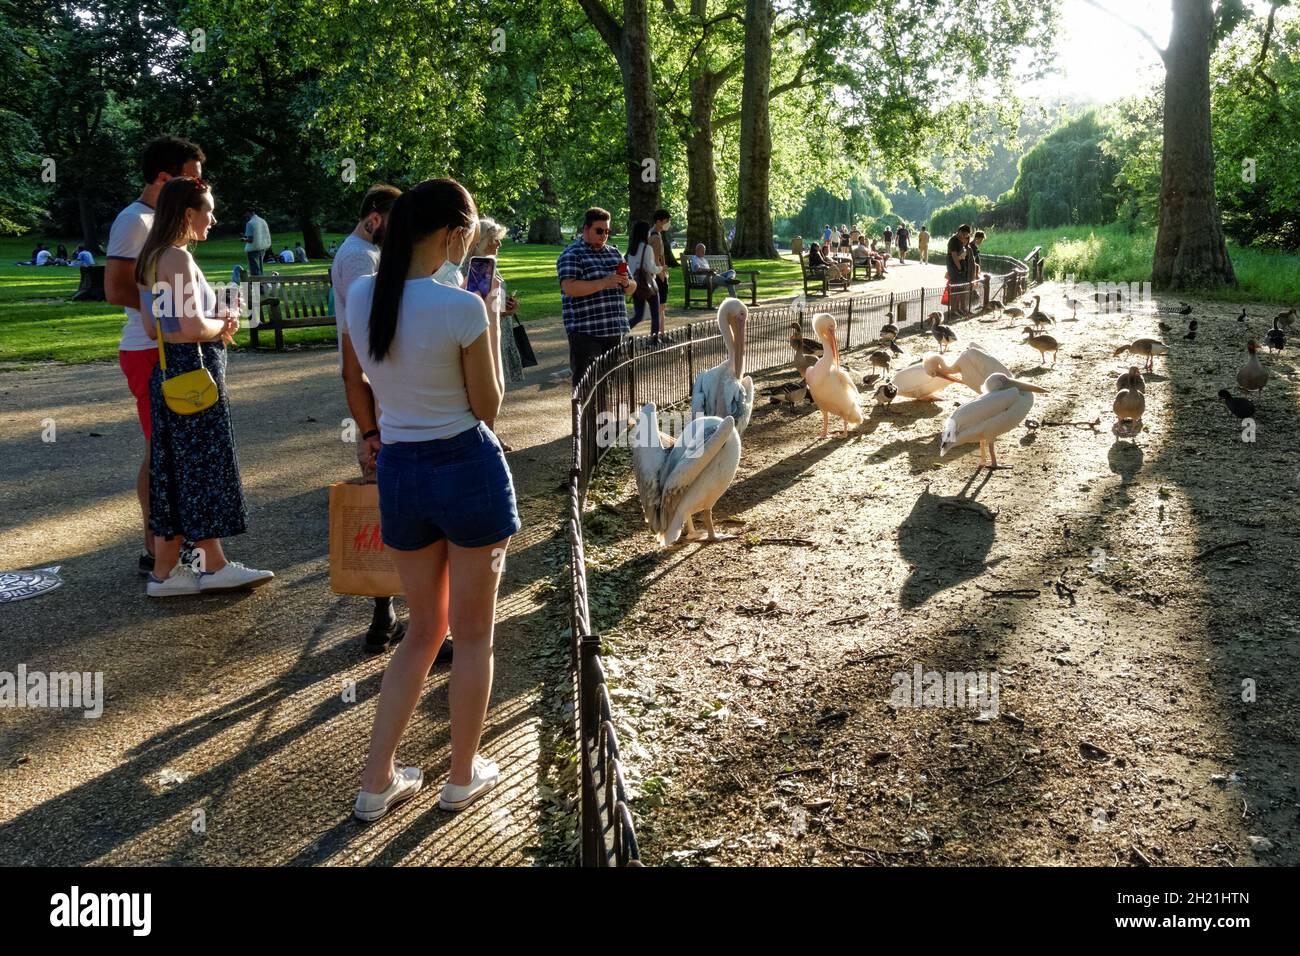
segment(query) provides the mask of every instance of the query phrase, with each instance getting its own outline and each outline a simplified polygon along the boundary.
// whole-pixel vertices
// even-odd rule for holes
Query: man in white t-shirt
[[[125,308],[126,319],[119,346],[119,362],[136,402],[137,412],[145,439],[144,457],[137,474],[136,488],[144,525],[144,554],[139,557],[138,570],[145,577],[154,570],[153,536],[149,527],[149,475],[151,424],[149,381],[158,359],[155,330],[141,315],[141,302],[135,276],[136,260],[152,227],[154,205],[164,184],[177,175],[201,177],[205,155],[196,144],[168,135],[152,142],[145,149],[141,162],[145,186],[138,199],[121,211],[111,227],[105,271],[106,301]]]
[[[263,274],[263,264],[265,256],[272,244],[269,227],[265,220],[250,209],[245,214],[244,248],[249,264],[250,275],[259,276]]]
[[[93,254],[83,246],[78,248],[72,264],[79,266],[85,266],[89,267],[95,265]]]
[[[50,264],[52,257],[52,253],[47,249],[41,249],[37,254],[35,260],[35,265],[40,266],[45,266]]]
[[[334,254],[330,272],[340,356],[340,367],[349,409],[357,434],[357,455],[363,478],[370,483],[374,481],[378,454],[380,450],[379,410],[369,381],[362,370],[348,332],[349,294],[356,279],[374,275],[378,269],[380,250],[390,211],[401,191],[395,187],[381,183],[368,189],[362,201],[358,223]],[[376,597],[373,618],[365,639],[365,650],[376,654],[401,640],[405,630],[393,610],[391,597]],[[447,638],[436,660],[441,663],[450,662],[452,642]]]

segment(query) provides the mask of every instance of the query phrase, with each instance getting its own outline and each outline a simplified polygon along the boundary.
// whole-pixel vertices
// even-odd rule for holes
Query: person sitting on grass
[[[95,264],[93,254],[83,245],[79,245],[77,249],[75,256],[70,264],[78,266],[92,266]]]
[[[716,288],[725,284],[729,296],[736,297],[738,288],[735,269],[729,269],[720,273],[711,268],[706,257],[707,253],[705,244],[697,243],[694,253],[690,258],[690,269],[693,276],[703,277],[707,287]]]
[[[294,261],[301,264],[305,264],[309,263],[306,251],[301,241],[299,241],[294,248]]]

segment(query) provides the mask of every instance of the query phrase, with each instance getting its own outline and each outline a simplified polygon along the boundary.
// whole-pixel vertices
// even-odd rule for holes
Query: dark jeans
[[[622,340],[622,335],[604,336],[595,336],[573,331],[567,333],[570,352],[570,367],[572,374],[572,382],[576,386],[589,365],[603,353],[617,346]]]
[[[251,251],[247,252],[250,275],[255,276],[259,276],[263,274],[263,251],[260,250],[256,251]]]

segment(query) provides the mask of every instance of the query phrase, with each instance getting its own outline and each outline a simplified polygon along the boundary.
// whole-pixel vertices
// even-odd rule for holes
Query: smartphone
[[[492,283],[496,267],[496,258],[492,256],[476,256],[471,258],[468,269],[465,289],[477,294],[486,300],[491,291]]]

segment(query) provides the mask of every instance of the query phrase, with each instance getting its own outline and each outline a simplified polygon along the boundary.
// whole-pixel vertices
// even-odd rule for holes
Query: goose
[[[891,383],[896,391],[896,395],[911,399],[930,401],[936,400],[939,393],[951,383],[958,381],[950,373],[939,353],[931,352],[923,356],[922,360],[905,368],[894,374]]]
[[[1040,352],[1040,366],[1042,365],[1047,353],[1053,354],[1053,368],[1056,363],[1059,344],[1053,336],[1036,333],[1032,327],[1026,327],[1022,330],[1025,337],[1021,342],[1028,345]]]
[[[1004,305],[999,299],[991,299],[982,306],[981,311],[985,313],[993,311],[1002,312],[1004,309]]]
[[[978,344],[972,343],[959,354],[955,362],[945,363],[943,371],[949,374],[955,372],[960,375],[960,382],[978,394],[990,374],[1001,373],[1010,376],[1010,371],[998,360],[983,350]]]
[[[1247,318],[1247,311],[1245,307],[1243,307],[1240,313],[1237,317],[1237,322],[1245,322]]]
[[[940,346],[940,352],[946,352],[948,346],[956,342],[958,337],[954,330],[949,326],[940,322],[932,329],[932,334]]]
[[[826,313],[818,313],[813,320],[814,331],[826,346],[825,353],[805,375],[814,400],[823,415],[822,439],[828,437],[830,414],[842,419],[842,434],[846,436],[849,423],[856,426],[862,423],[863,417],[858,402],[859,393],[852,380],[841,366],[834,317]]]
[[[746,335],[748,308],[741,299],[728,297],[719,305],[717,316],[718,325],[727,354],[726,360],[714,367],[698,373],[693,386],[691,404],[693,417],[708,416],[721,418],[730,415],[734,420],[737,434],[743,435],[751,418],[754,401],[754,385],[751,377],[744,374]]]
[[[1169,347],[1159,340],[1150,338],[1139,338],[1128,344],[1118,346],[1114,351],[1113,356],[1117,357],[1127,352],[1132,354],[1146,356],[1147,360],[1144,370],[1153,371],[1154,367],[1154,356],[1159,355],[1168,355]]]
[[[897,390],[895,386],[887,382],[878,387],[875,392],[875,400],[878,405],[882,406],[886,413],[890,412],[888,407],[897,395]]]
[[[1077,299],[1067,296],[1065,300],[1067,307],[1071,308],[1073,318],[1077,318],[1077,310],[1084,303]]]
[[[1292,308],[1280,313],[1275,316],[1275,323],[1280,323],[1285,329],[1289,330],[1293,325],[1297,312],[1296,308]]]
[[[786,403],[793,405],[803,402],[812,403],[806,384],[802,382],[788,382],[781,385],[770,388],[764,390],[764,394],[768,395],[772,404]]]
[[[1112,407],[1117,420],[1115,431],[1116,436],[1132,438],[1141,430],[1145,404],[1144,392],[1137,389],[1120,390],[1116,396]]]
[[[944,313],[937,311],[933,311],[927,315],[926,320],[923,324],[923,328],[931,328],[936,327],[942,323],[944,319]]]
[[[696,536],[692,515],[702,512],[708,542],[724,540],[713,528],[712,508],[734,480],[741,454],[741,442],[732,418],[708,416],[691,419],[676,441],[658,430],[658,410],[653,402],[642,407],[633,435],[631,452],[638,491],[645,519],[660,545],[669,546],[677,542],[684,530],[688,540]]]
[[[1239,370],[1237,374],[1237,381],[1239,386],[1244,392],[1261,391],[1269,379],[1269,373],[1259,360],[1257,353],[1258,345],[1252,340],[1247,343],[1248,355],[1248,360]]]
[[[1056,324],[1054,318],[1050,315],[1041,311],[1039,305],[1041,296],[1035,296],[1033,302],[1033,307],[1027,319],[1036,326],[1042,326],[1048,324]]]
[[[879,369],[888,377],[890,369],[891,357],[889,353],[882,350],[875,350],[868,355],[869,363],[873,368]]]
[[[1117,391],[1134,390],[1141,392],[1145,392],[1145,382],[1138,367],[1136,366],[1130,366],[1127,372],[1120,375],[1117,381]]]
[[[814,366],[818,358],[808,353],[803,344],[806,340],[797,335],[791,335],[790,343],[794,353],[793,360],[794,367],[801,377],[805,379],[807,370]],[[791,328],[797,330],[797,326],[792,323]]]
[[[981,450],[981,466],[986,465],[986,451],[990,469],[1005,468],[997,463],[994,443],[997,437],[1009,431],[1025,419],[1033,405],[1033,393],[1045,393],[1047,389],[994,372],[984,383],[979,397],[955,409],[947,420],[941,433],[940,456],[956,445],[979,442]]]
[[[890,350],[897,355],[903,354],[903,350],[896,344],[896,339],[899,333],[898,326],[892,323],[888,323],[881,328],[879,339],[880,342],[887,345]]]
[[[1256,412],[1255,405],[1249,400],[1233,396],[1228,389],[1221,389],[1217,394],[1233,416],[1240,420],[1254,417]]]
[[[1024,318],[1025,313],[1021,308],[1015,307],[1003,309],[1003,316],[1014,321]]]
[[[864,376],[862,381],[863,387],[870,387],[875,385],[877,381],[879,381],[881,377],[879,373],[871,373]]]
[[[791,344],[793,345],[797,337],[801,348],[806,353],[822,351],[822,346],[820,342],[803,336],[802,321],[791,322],[789,327],[791,331]]]
[[[1281,353],[1284,349],[1286,342],[1285,334],[1279,326],[1279,319],[1275,316],[1273,328],[1267,331],[1265,335],[1267,346],[1271,355],[1274,351]]]

